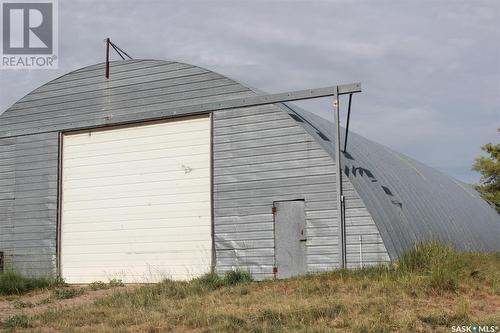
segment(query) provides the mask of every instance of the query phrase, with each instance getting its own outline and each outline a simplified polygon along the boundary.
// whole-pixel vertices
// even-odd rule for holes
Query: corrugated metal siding
[[[4,139],[0,139],[0,220],[0,250],[5,252],[6,262],[13,265],[21,273],[29,275],[51,275],[55,274],[56,248],[57,183],[58,161],[58,133],[45,134]]]
[[[3,172],[0,178],[3,205],[0,213],[2,236],[0,245],[12,259],[17,269],[30,274],[44,275],[55,272],[57,197],[57,174],[58,132],[72,129],[94,127],[180,115],[174,108],[206,102],[255,94],[242,85],[220,75],[198,67],[178,63],[149,60],[112,62],[110,80],[105,80],[103,64],[83,68],[61,77],[37,89],[23,98],[0,117],[0,146],[5,156],[15,155],[15,165],[11,158],[0,161]],[[308,266],[310,271],[329,269],[338,264],[333,161],[318,143],[288,116],[274,105],[243,110],[216,112],[214,123],[214,177],[217,254],[221,272],[235,265],[249,266],[258,277],[269,277],[273,266],[272,201],[303,198],[306,202],[309,239],[308,244]],[[371,218],[360,208],[361,202],[356,192],[345,183],[346,193],[353,201],[348,213],[349,240],[356,239],[358,233],[362,232],[367,235],[367,251],[373,251],[372,262],[385,261],[386,253]],[[356,265],[356,250],[351,250],[348,260]]]
[[[14,226],[12,216],[14,206],[15,190],[15,167],[14,163],[16,154],[15,149],[15,138],[9,139],[0,139],[0,223],[0,251],[3,251],[5,256],[4,264],[5,268],[8,268],[12,261],[13,252],[12,251],[11,236],[13,233]]]
[[[377,226],[392,259],[396,259],[416,242],[434,240],[453,245],[460,249],[472,251],[500,251],[500,215],[485,202],[475,190],[471,187],[453,179],[432,168],[351,132],[349,138],[347,153],[343,155],[344,171],[358,192]],[[329,121],[289,104],[297,116],[302,119],[299,123],[333,156],[333,126]]]
[[[271,278],[274,264],[273,201],[305,199],[307,231],[307,263],[309,272],[328,270],[338,267],[338,225],[335,198],[335,170],[333,160],[321,146],[283,110],[273,105],[258,107],[214,112],[214,197],[216,254],[218,271],[223,272],[238,267],[249,269],[256,278]],[[359,267],[359,234],[364,235],[364,263],[368,265],[388,261],[388,256],[374,222],[347,178],[344,183],[346,198],[346,214],[348,249],[348,262],[351,267]]]

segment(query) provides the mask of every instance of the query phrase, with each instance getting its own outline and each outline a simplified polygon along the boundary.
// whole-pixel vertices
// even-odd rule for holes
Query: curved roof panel
[[[349,132],[347,152],[342,155],[343,170],[360,195],[378,227],[382,237],[392,259],[397,257],[416,242],[434,240],[453,245],[460,249],[471,251],[500,251],[500,215],[471,187],[415,160],[354,133]],[[296,119],[334,158],[334,126],[332,122],[288,103],[287,108],[296,115]]]

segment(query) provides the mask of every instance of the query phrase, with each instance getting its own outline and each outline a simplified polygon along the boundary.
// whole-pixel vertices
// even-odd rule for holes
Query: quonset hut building
[[[126,282],[152,282],[166,277],[185,279],[214,269],[218,272],[239,268],[248,270],[258,279],[289,276],[339,268],[339,228],[337,219],[333,125],[326,120],[289,104],[276,104],[204,113],[188,112],[189,105],[253,95],[254,91],[244,85],[211,71],[183,63],[150,60],[112,61],[110,80],[104,77],[104,64],[82,68],[43,85],[20,100],[0,116],[0,251],[3,269],[12,268],[28,275],[59,275],[72,284],[119,278]],[[418,241],[437,240],[465,250],[496,251],[500,249],[500,217],[471,187],[388,148],[351,133],[347,153],[342,155],[347,267],[390,262]]]

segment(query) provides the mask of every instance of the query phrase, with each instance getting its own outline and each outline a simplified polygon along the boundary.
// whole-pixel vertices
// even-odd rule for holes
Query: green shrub
[[[61,282],[50,278],[44,277],[26,277],[18,273],[14,272],[6,272],[1,274],[0,275],[0,294],[6,295],[19,294],[25,293],[33,290],[51,287]]]
[[[224,281],[217,273],[211,272],[203,275],[199,277],[195,278],[190,281],[190,285],[195,288],[198,289],[207,291],[211,291],[219,288],[223,286],[224,285]]]
[[[124,282],[123,284],[122,280],[118,279],[111,279],[109,282],[109,286],[113,288],[114,287],[120,287],[124,286]]]
[[[246,271],[238,270],[232,270],[227,272],[226,272],[223,279],[224,285],[229,286],[235,285],[241,283],[250,282],[252,281],[252,277],[250,273]]]
[[[89,286],[90,289],[95,291],[98,290],[108,289],[111,288],[124,286],[124,283],[121,281],[123,280],[115,279],[111,279],[108,284],[102,281],[98,281],[92,282]]]
[[[90,289],[94,291],[98,290],[107,289],[109,288],[109,285],[104,282],[100,281],[94,281],[96,282],[92,282],[89,286]]]
[[[25,315],[16,315],[11,317],[6,321],[2,324],[3,327],[8,329],[25,328],[29,328],[33,326],[29,317]]]

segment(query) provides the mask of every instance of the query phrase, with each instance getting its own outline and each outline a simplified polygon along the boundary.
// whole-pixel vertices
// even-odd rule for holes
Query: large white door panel
[[[160,122],[152,124],[147,124],[148,128],[148,132],[144,132],[140,126],[128,126],[114,129],[112,131],[94,131],[90,134],[86,133],[83,135],[77,137],[67,144],[68,147],[79,145],[86,146],[87,143],[96,144],[121,141],[134,142],[130,140],[141,138],[152,138],[156,137],[165,138],[180,137],[189,140],[189,133],[196,133],[200,131],[210,131],[210,127],[207,128],[205,123],[199,121],[201,118],[195,118],[183,120],[167,122],[170,130],[169,134],[164,132],[166,122]],[[93,136],[99,136],[100,138],[98,142],[89,140]]]
[[[96,173],[103,173],[102,166],[105,165],[111,169],[115,166],[119,166],[120,170],[112,170],[116,173],[111,173],[112,169],[108,171],[110,176],[127,175],[140,173],[145,166],[149,167],[150,172],[174,172],[185,171],[178,169],[180,160],[186,166],[190,167],[191,171],[206,168],[205,164],[207,157],[206,151],[201,154],[179,156],[160,155],[151,153],[150,156],[133,156],[135,160],[125,159],[122,155],[114,153],[109,156],[101,157],[97,159],[85,158],[84,164],[77,165],[69,163],[65,164],[71,172],[67,175],[69,179],[82,179],[75,176],[87,178],[91,177]],[[80,169],[85,169],[86,175],[81,175]],[[203,150],[207,150],[207,146],[203,146]],[[184,153],[189,154],[189,150]]]
[[[189,179],[160,182],[143,182],[135,184],[116,184],[112,186],[92,186],[72,188],[66,188],[66,194],[74,196],[78,200],[84,200],[90,194],[96,199],[102,199],[123,197],[127,197],[131,190],[140,195],[149,195],[153,189],[158,195],[166,195],[170,194],[174,191],[179,194],[197,192],[206,188],[206,177],[201,177],[199,178],[189,178]]]
[[[129,220],[131,219],[100,221],[96,222],[86,221],[82,221],[64,226],[67,233],[89,232],[89,228],[93,232],[110,231],[127,229],[128,230],[132,230],[149,229],[149,225],[164,225],[158,228],[167,229],[175,229],[180,228],[187,229],[182,232],[188,232],[192,229],[195,230],[198,228],[210,225],[210,217],[202,217],[195,216],[191,217],[171,218],[162,218],[143,220],[144,219]]]
[[[82,260],[83,255],[88,254],[102,255],[113,254],[128,254],[132,252],[131,250],[140,247],[140,251],[139,255],[151,253],[169,253],[186,252],[193,253],[199,250],[197,246],[193,246],[193,241],[180,241],[175,243],[175,247],[168,244],[161,244],[157,242],[147,242],[134,244],[118,243],[94,244],[91,246],[86,247],[82,249],[82,245],[68,245],[65,256],[69,258],[72,256],[81,256],[79,260]],[[203,248],[208,242],[204,241],[205,242],[198,245]],[[87,259],[94,261],[93,257],[89,256]]]
[[[210,270],[212,253],[211,220],[210,119],[205,117],[183,120],[70,134],[63,136],[61,224],[61,269],[63,278],[70,283],[86,283],[114,278],[121,279],[125,282],[155,282],[164,278],[188,279]]]

